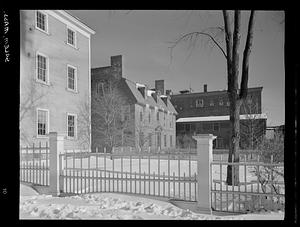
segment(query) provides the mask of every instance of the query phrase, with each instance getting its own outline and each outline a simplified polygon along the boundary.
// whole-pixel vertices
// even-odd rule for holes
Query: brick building
[[[177,113],[169,99],[163,92],[163,81],[156,82],[156,89],[150,89],[145,85],[133,82],[128,79],[123,77],[122,72],[122,55],[111,56],[111,65],[106,67],[93,68],[91,81],[92,87],[92,150],[99,149],[102,151],[104,147],[110,149],[107,143],[107,135],[104,134],[109,131],[102,127],[107,123],[103,117],[107,112],[103,113],[103,110],[107,108],[104,104],[100,105],[100,102],[105,103],[104,101],[106,92],[115,91],[111,93],[107,93],[111,103],[116,102],[120,107],[118,117],[116,117],[116,126],[117,130],[114,134],[115,137],[113,147],[132,147],[144,150],[158,150],[173,147],[175,147],[175,133],[176,115]],[[116,96],[115,100],[111,100],[113,96]],[[114,111],[110,108],[110,113]]]
[[[52,131],[64,134],[66,135],[65,144],[65,149],[72,149],[89,146],[90,138],[89,132],[85,130],[89,128],[91,124],[82,125],[78,123],[81,118],[80,108],[83,103],[87,106],[87,114],[89,114],[90,104],[90,45],[91,35],[96,33],[81,21],[64,10],[21,10],[20,13],[20,141],[21,145],[31,145],[35,143],[48,141],[48,133]],[[82,136],[85,132],[87,136]]]
[[[214,147],[220,149],[227,149],[229,146],[230,123],[229,118],[229,102],[228,95],[226,90],[220,91],[207,91],[207,85],[204,85],[204,91],[202,92],[193,93],[187,90],[186,91],[182,91],[178,94],[171,95],[171,101],[178,113],[177,118],[176,125],[177,145],[180,147],[194,147],[195,143],[191,136],[195,134],[203,134],[210,133],[217,136],[217,138],[214,142]],[[240,144],[241,148],[252,147],[254,146],[265,132],[266,126],[266,115],[262,113],[262,107],[261,97],[262,87],[248,88],[248,93],[247,100],[241,105],[240,114],[240,132],[241,137]],[[251,136],[252,140],[248,140]]]

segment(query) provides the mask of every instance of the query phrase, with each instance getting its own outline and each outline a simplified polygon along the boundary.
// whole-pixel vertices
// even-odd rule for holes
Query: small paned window
[[[40,110],[40,108],[37,112],[37,135],[40,136],[45,136],[48,130],[47,126],[48,124],[48,111],[46,110]]]
[[[68,28],[67,31],[67,43],[73,46],[75,46],[75,31],[72,30]]]
[[[196,102],[196,108],[203,107],[204,105],[203,99],[197,99]]]
[[[43,31],[47,32],[47,18],[46,14],[43,13],[39,11],[37,11],[36,14],[36,27]]]

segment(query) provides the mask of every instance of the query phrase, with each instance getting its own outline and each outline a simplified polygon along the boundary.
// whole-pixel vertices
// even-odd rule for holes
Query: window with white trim
[[[45,136],[48,132],[48,112],[49,114],[48,110],[41,109],[37,109],[37,135],[40,136]]]
[[[47,32],[47,23],[48,23],[47,19],[47,15],[43,13],[40,11],[36,11],[36,27],[41,30],[45,32]]]
[[[68,89],[70,90],[77,91],[77,71],[76,67],[75,67],[68,65],[67,68],[67,74],[68,80],[67,85],[68,83]]]
[[[48,83],[48,71],[47,67],[48,65],[48,61],[47,57],[39,53],[38,55],[37,53],[37,65],[37,80],[44,83]]]
[[[219,101],[219,105],[222,106],[223,106],[223,100],[221,98]]]
[[[67,42],[68,44],[74,46],[75,48],[76,44],[76,35],[75,31],[69,28],[67,28]]]
[[[203,99],[197,99],[196,102],[196,108],[203,107],[204,103],[203,105]]]
[[[67,114],[67,134],[69,138],[75,138],[76,136],[76,115],[74,114]]]

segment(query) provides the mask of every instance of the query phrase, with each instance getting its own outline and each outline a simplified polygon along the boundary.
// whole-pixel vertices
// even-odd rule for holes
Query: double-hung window
[[[46,135],[48,132],[48,126],[49,116],[48,118],[49,113],[48,110],[44,109],[37,109],[37,136],[46,136]]]
[[[75,67],[68,65],[67,68],[67,76],[68,89],[73,91],[77,91],[77,71],[76,67]]]
[[[67,43],[72,46],[75,47],[76,47],[76,35],[75,31],[69,28],[67,28]]]
[[[48,20],[47,22],[47,15],[43,13],[40,11],[36,11],[36,28],[42,31],[47,32],[48,28],[47,27]]]
[[[37,59],[36,60],[37,70],[36,68],[37,76],[37,80],[40,82],[48,84],[48,58],[46,56],[39,53],[36,56]]]
[[[196,108],[203,107],[204,106],[203,99],[197,99],[196,102]]]
[[[67,114],[67,134],[69,138],[75,138],[76,136],[76,115],[74,114]]]

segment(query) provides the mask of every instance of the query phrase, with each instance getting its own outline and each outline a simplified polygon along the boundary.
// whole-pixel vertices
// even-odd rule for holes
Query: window
[[[75,138],[76,136],[76,115],[74,114],[67,114],[67,134],[69,138]]]
[[[47,70],[48,66],[47,57],[39,53],[37,55],[37,80],[43,83],[48,83],[48,68]]]
[[[202,126],[201,123],[196,123],[196,133],[199,134],[200,134],[202,130]]]
[[[38,109],[37,110],[37,136],[45,136],[48,132],[48,110]]]
[[[151,115],[150,110],[148,115],[149,125],[151,122]]]
[[[219,131],[220,125],[219,127],[219,123],[213,123],[213,130],[215,131]]]
[[[97,82],[96,88],[96,92],[98,95],[103,96],[104,92],[103,91],[104,83],[103,82],[99,82],[98,84]]]
[[[203,107],[204,103],[203,105],[203,99],[197,99],[196,102],[196,108]]]
[[[76,41],[75,33],[76,35],[75,31],[69,28],[67,30],[67,43],[70,44],[70,45],[75,47],[76,46],[76,42],[75,39]]]
[[[210,106],[214,106],[214,101],[212,100],[210,100]]]
[[[76,91],[77,89],[77,69],[75,67],[71,66],[68,65],[67,68],[68,85],[68,89],[71,90]]]
[[[130,105],[124,105],[126,106],[122,106],[122,110],[121,119],[123,121],[128,121],[130,117]]]
[[[157,121],[159,121],[159,111],[157,111]]]
[[[172,144],[172,135],[170,135],[170,147],[174,146]]]
[[[152,146],[152,138],[151,133],[148,133],[148,145],[151,146]]]
[[[230,106],[230,102],[228,100],[226,103],[227,106]]]
[[[46,14],[45,14],[40,11],[36,11],[36,28],[45,32],[47,32],[47,18]]]
[[[223,142],[223,138],[217,138],[216,143],[216,148],[220,149],[224,148]]]
[[[219,101],[219,105],[222,106],[223,106],[223,100],[221,98]]]
[[[168,136],[164,135],[164,145],[166,148],[167,144],[167,137]]]
[[[140,112],[140,120],[142,123],[143,119],[143,114],[141,110]]]
[[[211,130],[212,126],[211,123],[208,123],[204,122],[203,125],[203,132],[205,133]]]

